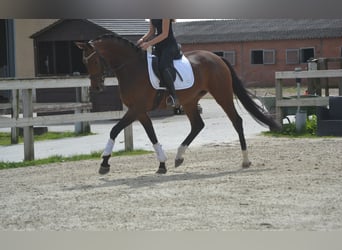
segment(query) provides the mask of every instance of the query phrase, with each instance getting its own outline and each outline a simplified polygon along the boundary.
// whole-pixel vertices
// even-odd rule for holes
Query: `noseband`
[[[98,81],[103,81],[106,76],[111,76],[113,75],[113,71],[112,70],[106,61],[100,54],[97,50],[93,45],[92,43],[88,43],[94,50],[93,52],[86,56],[85,53],[85,51],[83,51],[83,60],[84,64],[88,65],[88,62],[96,53],[100,60],[101,73],[96,74],[89,77],[91,80]]]
[[[88,60],[97,53],[96,52],[95,49],[92,53],[87,56],[85,56],[84,50],[83,53],[83,62],[86,64],[88,64]]]

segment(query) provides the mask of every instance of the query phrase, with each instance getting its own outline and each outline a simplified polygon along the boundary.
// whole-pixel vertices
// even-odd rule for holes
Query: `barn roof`
[[[142,36],[148,31],[149,27],[149,22],[144,19],[61,19],[57,21],[30,36],[33,38],[40,38],[53,35],[55,39],[82,39],[80,38],[89,39],[94,39],[93,34],[102,34],[107,33],[114,32],[122,36]],[[64,37],[60,38],[61,34]]]
[[[249,41],[272,40],[303,39],[326,38],[335,38],[342,37],[342,19],[236,19],[232,20],[216,20],[206,21],[184,22],[176,23],[174,30],[179,43],[197,43],[220,42],[234,42]]]
[[[268,40],[310,39],[319,38],[342,38],[342,19],[229,19],[225,20],[212,20],[189,22],[176,22],[174,25],[174,31],[178,42],[183,43],[204,43],[227,42],[255,41]],[[149,22],[144,19],[83,19],[79,21],[93,25],[94,29],[96,26],[99,32],[114,32],[123,36],[139,36],[145,34],[149,28]],[[35,38],[43,35],[47,33],[52,33],[69,20],[67,19],[61,19],[32,35],[31,38]],[[77,33],[82,31],[73,31]],[[85,26],[84,30],[87,30]]]
[[[118,34],[123,36],[128,35],[142,35],[146,33],[149,29],[149,22],[144,19],[89,19],[87,20],[91,22],[112,32],[114,32]]]

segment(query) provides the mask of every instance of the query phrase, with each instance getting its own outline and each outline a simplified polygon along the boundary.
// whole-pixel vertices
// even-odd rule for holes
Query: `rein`
[[[128,60],[128,61],[121,64],[113,70],[116,72],[119,71],[125,67],[126,66],[132,63],[133,62],[134,62],[139,58],[133,58],[135,59]]]
[[[119,65],[113,69],[111,68],[105,59],[98,51],[95,46],[91,43],[88,44],[95,50],[87,56],[84,55],[84,51],[83,54],[83,60],[87,65],[88,63],[88,62],[93,56],[97,54],[100,60],[101,67],[103,70],[102,69],[102,74],[100,73],[90,77],[92,79],[97,80],[101,78],[102,80],[109,73],[114,76],[113,71],[116,72],[122,70],[124,67],[137,60],[137,58],[130,60]]]

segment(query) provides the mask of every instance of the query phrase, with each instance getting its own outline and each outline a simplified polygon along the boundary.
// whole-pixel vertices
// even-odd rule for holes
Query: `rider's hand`
[[[148,47],[150,47],[150,44],[147,42],[143,42],[139,45],[141,49],[146,50],[147,50]]]

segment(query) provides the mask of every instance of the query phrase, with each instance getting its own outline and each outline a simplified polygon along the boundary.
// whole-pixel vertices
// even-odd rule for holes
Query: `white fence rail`
[[[89,126],[88,122],[93,121],[115,119],[120,119],[126,111],[88,112],[89,106],[89,95],[88,87],[91,85],[89,79],[85,77],[66,77],[64,78],[6,78],[0,79],[0,90],[12,90],[11,104],[0,104],[0,109],[11,109],[11,118],[4,116],[0,116],[0,128],[11,128],[12,141],[16,143],[18,135],[18,128],[22,126],[24,133],[24,160],[34,160],[34,143],[33,130],[34,126],[42,126],[71,123],[76,123],[76,126]],[[47,89],[50,88],[78,88],[78,102],[74,103],[43,104],[33,103],[33,90],[41,88]],[[34,112],[38,110],[53,111],[68,110],[75,110],[75,114],[69,114],[42,116],[35,117]],[[132,126],[125,128],[125,150],[133,150],[133,139]],[[106,78],[105,85],[110,86],[118,85],[117,78]],[[20,103],[19,94],[20,90],[22,98]],[[22,109],[22,117],[20,115]]]

